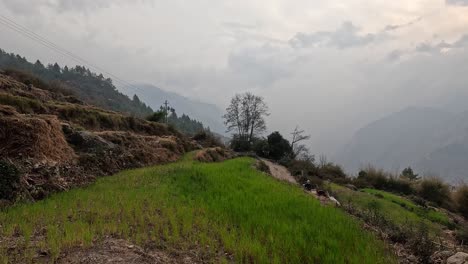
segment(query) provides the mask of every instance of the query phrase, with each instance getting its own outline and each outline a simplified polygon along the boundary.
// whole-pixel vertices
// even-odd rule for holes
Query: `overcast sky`
[[[432,106],[454,111],[464,110],[468,92],[468,0],[371,0],[322,1],[304,0],[168,0],[0,0],[0,15],[10,18],[72,52],[130,82],[146,82],[183,95],[215,104],[224,109],[233,94],[247,90],[264,96],[271,109],[268,125],[270,130],[279,130],[285,134],[297,124],[304,128],[312,135],[311,146],[313,152],[331,155],[359,128],[371,121],[409,106]],[[39,59],[45,63],[58,61],[62,65],[77,64],[0,25],[0,48],[26,56],[30,60]]]

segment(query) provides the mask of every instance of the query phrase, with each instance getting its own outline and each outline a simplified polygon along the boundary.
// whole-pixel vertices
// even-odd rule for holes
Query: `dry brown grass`
[[[33,117],[22,115],[11,115],[9,116],[0,116],[0,155],[5,157],[18,158],[30,158],[37,161],[43,161],[66,162],[72,160],[76,157],[73,150],[66,141],[61,128],[60,122],[55,116],[39,115]]]
[[[220,147],[216,147],[214,148],[208,148],[198,151],[195,156],[194,159],[201,162],[218,162],[233,158],[234,154],[228,150]]]

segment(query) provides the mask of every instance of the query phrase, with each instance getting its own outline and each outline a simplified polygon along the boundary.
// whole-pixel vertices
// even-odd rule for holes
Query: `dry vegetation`
[[[121,170],[175,161],[188,150],[193,149],[194,145],[177,131],[167,126],[134,117],[84,104],[75,98],[62,87],[47,84],[26,75],[13,72],[8,76],[0,73],[0,156],[21,173],[19,186],[10,188],[11,193],[0,198],[12,200],[19,199],[42,199],[51,192],[68,189],[91,182],[98,176],[112,174]],[[27,80],[27,84],[20,82]]]
[[[218,162],[233,158],[235,154],[230,151],[220,147],[216,147],[214,148],[208,148],[198,151],[195,156],[194,159],[198,161],[205,162]]]

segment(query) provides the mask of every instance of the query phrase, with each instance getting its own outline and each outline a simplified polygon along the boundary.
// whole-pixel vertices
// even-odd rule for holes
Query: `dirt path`
[[[286,181],[295,184],[297,184],[297,181],[295,179],[285,167],[274,163],[265,159],[260,159],[269,167],[271,175],[276,178],[280,180]]]

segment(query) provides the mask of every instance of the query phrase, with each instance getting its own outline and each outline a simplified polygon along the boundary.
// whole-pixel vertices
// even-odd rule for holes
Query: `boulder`
[[[453,251],[448,250],[444,250],[442,251],[438,251],[434,253],[431,257],[432,262],[435,263],[446,263],[446,260],[451,256],[455,254],[455,252]]]
[[[459,252],[454,255],[448,258],[447,260],[447,264],[468,264],[468,254],[463,252]]]
[[[73,133],[67,137],[68,142],[72,144],[79,149],[88,151],[94,149],[112,149],[116,147],[115,144],[114,144],[91,132],[87,131],[78,131]]]

